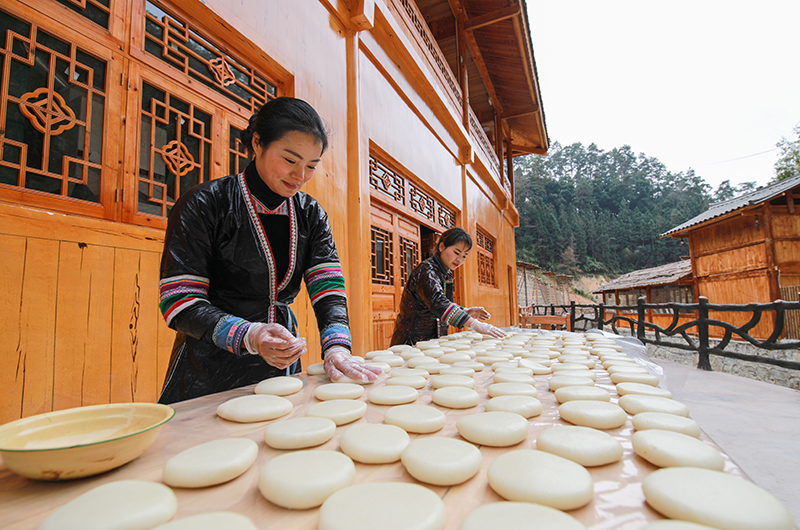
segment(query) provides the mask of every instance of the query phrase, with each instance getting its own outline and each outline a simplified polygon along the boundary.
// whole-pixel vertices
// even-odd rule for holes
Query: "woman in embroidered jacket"
[[[482,307],[463,308],[452,302],[453,271],[464,263],[472,247],[472,238],[463,228],[452,228],[441,234],[435,254],[421,263],[410,274],[403,291],[391,343],[392,345],[407,344],[412,345],[420,341],[434,338],[447,334],[448,325],[458,328],[467,327],[474,331],[500,338],[506,335],[494,326],[479,320],[487,320],[492,316]]]
[[[260,382],[266,378],[299,372],[299,357],[307,351],[305,339],[297,337],[297,322],[289,306],[305,281],[318,324],[326,373],[336,380],[343,374],[358,380],[376,379],[379,369],[362,366],[350,357],[351,341],[343,277],[326,212],[315,199],[298,190],[311,179],[328,141],[321,118],[307,102],[292,98],[278,98],[265,104],[252,118],[242,139],[255,157],[243,173],[203,183],[182,194],[170,213],[161,264],[160,307],[168,325],[177,331],[160,403],[170,403]]]

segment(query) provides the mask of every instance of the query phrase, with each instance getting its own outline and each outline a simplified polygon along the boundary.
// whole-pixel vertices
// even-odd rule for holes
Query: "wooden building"
[[[636,306],[640,297],[644,297],[649,304],[674,302],[681,303],[694,303],[691,263],[688,259],[656,267],[634,271],[623,275],[599,287],[592,292],[602,296],[602,300],[605,305],[618,306]],[[672,322],[673,317],[671,311],[661,310],[648,310],[646,317],[648,321],[663,327],[669,326]],[[629,311],[622,310],[615,311],[619,314],[627,314],[636,315],[636,309]],[[682,322],[692,318],[692,313],[679,315]]]
[[[0,269],[4,285],[0,311],[3,328],[0,348],[0,422],[55,409],[106,402],[154,401],[159,395],[173,339],[158,310],[159,265],[167,214],[181,193],[197,183],[240,171],[248,161],[238,137],[252,112],[269,99],[288,94],[306,100],[318,110],[330,128],[332,144],[305,191],[318,199],[329,215],[344,270],[355,353],[386,346],[405,277],[426,253],[437,234],[454,225],[464,226],[476,240],[475,252],[457,272],[456,297],[463,305],[485,305],[498,326],[514,324],[517,315],[514,229],[519,219],[514,205],[511,157],[531,153],[546,154],[548,144],[524,0],[244,0],[5,0],[0,8],[0,211]],[[316,323],[305,293],[292,305],[311,348],[304,364],[320,360]]]
[[[733,304],[766,303],[778,300],[797,301],[800,290],[800,214],[793,195],[800,192],[800,174],[729,200],[712,204],[707,211],[668,231],[662,237],[687,238],[690,255],[690,262],[680,262],[630,273],[604,285],[594,292],[603,292],[605,304],[622,305],[635,305],[638,297],[646,295],[648,303],[680,302],[697,302],[700,296],[706,297],[711,304]],[[741,326],[749,321],[751,314],[744,312],[712,312],[709,317]],[[773,332],[774,314],[764,313],[763,320],[750,331],[751,336],[764,339]],[[786,336],[797,337],[797,315],[788,314]],[[658,325],[670,324],[666,316],[650,315]],[[710,327],[710,336],[721,337],[724,331],[717,327]],[[689,319],[691,315],[681,316],[681,320]]]

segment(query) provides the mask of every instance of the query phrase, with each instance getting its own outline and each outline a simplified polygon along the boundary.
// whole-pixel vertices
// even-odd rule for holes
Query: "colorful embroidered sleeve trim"
[[[346,297],[344,279],[339,262],[321,263],[320,264],[307,270],[304,275],[307,290],[313,306],[322,298],[332,295]]]
[[[441,319],[444,322],[453,327],[460,328],[464,326],[464,325],[470,317],[468,313],[461,307],[454,303],[451,303],[445,311]]]
[[[160,309],[168,326],[174,317],[189,306],[199,302],[208,302],[208,290],[209,282],[208,278],[190,275],[183,275],[162,279],[159,284],[160,290]]]
[[[241,318],[227,315],[218,321],[213,333],[213,341],[219,347],[237,355],[241,354],[242,343],[245,334],[250,325],[249,322]]]
[[[324,352],[333,345],[340,345],[352,350],[351,337],[349,327],[342,325],[330,325],[322,333],[320,339],[322,352]]]

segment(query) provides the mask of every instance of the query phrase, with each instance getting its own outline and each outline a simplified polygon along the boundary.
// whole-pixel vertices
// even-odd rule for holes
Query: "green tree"
[[[784,136],[776,145],[780,151],[778,159],[775,163],[774,167],[776,180],[780,181],[795,175],[800,174],[800,122],[794,128],[792,132],[794,139],[788,139]]]

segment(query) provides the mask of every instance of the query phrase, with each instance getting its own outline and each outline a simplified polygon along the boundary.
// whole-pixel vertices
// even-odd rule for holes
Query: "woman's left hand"
[[[345,375],[354,380],[364,382],[372,381],[376,380],[382,371],[379,367],[367,366],[353,358],[349,350],[341,346],[333,346],[325,351],[324,368],[326,373],[334,382]]]
[[[487,320],[491,318],[491,314],[482,307],[471,307],[466,310],[470,317],[480,320]]]

